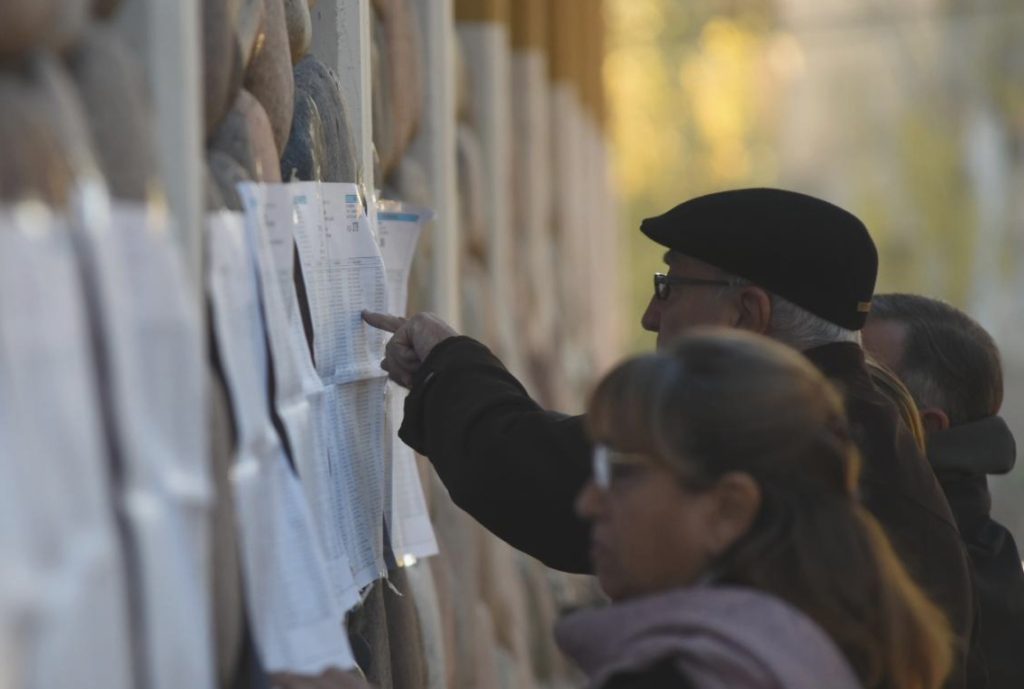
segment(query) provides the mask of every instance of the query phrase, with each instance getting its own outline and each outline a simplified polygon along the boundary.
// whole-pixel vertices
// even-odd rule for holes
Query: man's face
[[[737,313],[732,301],[722,296],[722,287],[703,285],[672,285],[668,299],[660,300],[653,293],[640,325],[646,330],[656,332],[658,350],[666,347],[692,327],[703,325],[735,326]],[[718,268],[670,250],[664,258],[670,276],[715,280],[722,279],[722,273]]]
[[[897,321],[870,317],[862,331],[862,345],[879,363],[898,373],[905,349],[907,333],[907,326]]]

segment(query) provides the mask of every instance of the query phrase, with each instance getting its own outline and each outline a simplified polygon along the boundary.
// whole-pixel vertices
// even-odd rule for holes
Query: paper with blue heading
[[[383,357],[384,334],[362,322],[361,311],[387,309],[387,284],[385,268],[359,189],[355,184],[300,182],[289,184],[293,195],[293,229],[312,320],[314,365],[325,387],[322,424],[325,451],[302,479],[313,483],[319,492],[319,517],[342,541],[351,560],[356,584],[362,587],[385,574],[383,534],[390,445],[386,425],[386,376],[378,365]]]
[[[354,607],[360,600],[340,522],[333,522],[329,511],[331,488],[329,483],[305,478],[316,475],[326,451],[323,433],[324,387],[314,367],[303,329],[294,280],[294,249],[293,226],[299,209],[293,205],[291,185],[246,183],[238,187],[246,208],[249,239],[255,248],[260,277],[260,286],[275,378],[275,408],[285,427],[294,460],[311,510],[337,605],[346,611]]]
[[[404,413],[404,402],[408,391],[389,381],[388,389],[389,405],[389,435],[391,439],[391,478],[388,505],[389,525],[392,547],[399,562],[409,562],[411,558],[422,558],[437,554],[438,547],[424,496],[415,453],[398,438],[397,431]],[[395,201],[381,201],[378,205],[378,239],[387,272],[388,286],[388,312],[397,315],[405,315],[407,308],[409,278],[419,238],[425,224],[434,217],[431,210]]]

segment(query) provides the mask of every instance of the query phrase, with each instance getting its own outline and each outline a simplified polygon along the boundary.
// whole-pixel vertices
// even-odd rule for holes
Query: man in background
[[[926,434],[927,455],[949,503],[973,565],[979,621],[979,644],[992,689],[1024,688],[1024,572],[1016,545],[1009,531],[990,517],[991,502],[986,475],[1008,473],[1015,463],[1015,441],[1007,425],[998,414],[1003,400],[1003,379],[999,350],[988,332],[966,314],[941,301],[908,294],[876,295],[863,335],[864,347],[879,361],[894,371],[907,386],[919,409]]]

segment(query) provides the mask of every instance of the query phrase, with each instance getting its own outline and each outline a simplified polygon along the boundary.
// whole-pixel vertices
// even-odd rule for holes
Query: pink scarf
[[[698,689],[858,689],[861,685],[841,652],[814,622],[783,600],[755,590],[728,586],[697,586],[573,613],[559,622],[555,631],[559,647],[579,665],[589,679],[588,689],[601,689],[614,674],[638,672],[667,659]]]

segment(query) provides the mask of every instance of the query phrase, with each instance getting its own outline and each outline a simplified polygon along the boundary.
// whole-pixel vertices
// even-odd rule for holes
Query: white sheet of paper
[[[389,430],[392,440],[390,482],[391,490],[387,504],[392,548],[399,562],[407,561],[409,557],[422,558],[438,554],[438,546],[426,504],[413,450],[398,438],[397,431],[404,413],[405,389],[388,382],[389,412]],[[378,205],[378,236],[388,278],[388,309],[391,314],[404,315],[407,309],[408,281],[417,244],[424,225],[434,216],[432,211],[393,201],[381,201]]]
[[[385,430],[385,378],[372,378],[327,387],[321,411],[327,454],[312,479],[335,487],[327,497],[333,524],[342,524],[342,532],[352,564],[356,584],[361,588],[384,575],[386,569],[383,550],[385,453],[388,442]]]
[[[158,689],[174,689],[183,683],[195,687],[215,686],[210,588],[210,544],[209,522],[213,491],[209,468],[203,397],[205,370],[199,314],[189,293],[182,264],[166,224],[141,204],[115,203],[107,218],[96,218],[82,228],[89,284],[93,285],[114,415],[116,441],[122,468],[122,500],[139,567],[143,628],[140,635],[146,650],[148,686]]]
[[[17,655],[15,671],[27,686],[130,688],[133,684],[126,570],[114,518],[106,440],[103,434],[96,371],[76,257],[66,228],[39,204],[24,204],[0,209],[0,418],[0,483],[4,483],[4,524],[0,529],[0,606],[13,613],[0,619],[4,637],[13,641]]]
[[[238,455],[231,475],[241,540],[245,595],[264,667],[270,671],[318,673],[330,666],[353,668],[354,661],[343,626],[343,612],[336,606],[327,569],[304,493],[286,458],[281,442],[270,420],[267,389],[269,370],[258,293],[257,273],[241,214],[222,212],[207,217],[209,291],[213,308],[213,324],[220,358],[232,403],[238,439]]]
[[[407,561],[408,557],[423,558],[438,554],[438,546],[421,482],[414,451],[397,437],[398,422],[403,416],[407,390],[389,382],[390,419],[394,419],[392,461],[392,489],[393,493],[389,524],[393,551],[399,562]]]
[[[387,274],[388,296],[388,313],[404,316],[407,308],[409,277],[418,242],[424,226],[428,222],[434,217],[434,212],[429,209],[390,200],[383,200],[378,203],[377,219],[378,223],[377,234],[381,253]]]
[[[314,367],[301,325],[293,279],[292,191],[290,185],[245,183],[238,188],[246,207],[249,240],[256,250],[264,315],[274,367],[275,381],[275,408],[285,427],[294,459],[316,526],[336,602],[346,612],[360,603],[359,591],[354,579],[350,560],[340,526],[332,526],[325,508],[327,501],[322,492],[333,489],[330,485],[303,479],[316,471],[316,467],[326,455],[321,426],[324,388]]]
[[[282,302],[290,319],[295,315],[294,309],[296,298],[294,281],[295,245],[293,226],[303,220],[300,214],[309,211],[306,206],[295,206],[294,199],[295,191],[292,184],[269,184],[243,183],[238,186],[248,213],[255,213],[262,222],[261,233],[265,235],[272,260],[271,266],[275,274]]]
[[[361,310],[384,310],[388,305],[385,267],[355,184],[293,183],[294,230],[313,323],[315,364],[325,388],[321,420],[326,453],[304,478],[321,487],[320,514],[328,518],[328,528],[340,531],[351,561],[356,584],[363,587],[384,574],[383,533],[386,475],[391,445],[386,436],[385,374],[378,365],[383,356],[384,333],[366,325],[361,318]]]
[[[295,225],[297,243],[313,319],[315,364],[325,385],[336,384],[384,375],[380,368],[385,337],[382,332],[365,324],[361,318],[361,310],[384,311],[387,307],[387,289],[384,265],[356,184],[302,182],[293,184],[296,188],[295,205],[302,211],[307,204],[309,209]]]

